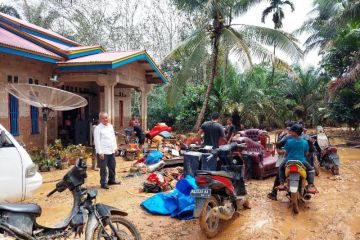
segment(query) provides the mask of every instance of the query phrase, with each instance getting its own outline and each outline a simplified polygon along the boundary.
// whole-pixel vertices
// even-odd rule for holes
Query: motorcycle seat
[[[199,170],[195,172],[197,173],[195,174],[200,175],[205,175],[220,176],[228,178],[233,178],[234,176],[234,174],[230,172],[222,171],[211,171]]]
[[[35,204],[10,204],[4,203],[6,204],[0,204],[0,211],[5,211],[23,213],[29,213],[37,215],[35,216],[40,216],[41,214],[41,208],[39,205]]]

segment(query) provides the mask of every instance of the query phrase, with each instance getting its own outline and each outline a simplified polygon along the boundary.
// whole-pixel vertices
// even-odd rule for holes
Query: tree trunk
[[[275,70],[275,56],[276,44],[274,44],[273,56],[272,63],[272,70],[271,81],[271,85],[273,85]]]
[[[219,46],[219,40],[221,32],[221,28],[220,23],[218,19],[214,19],[214,37],[212,47],[212,68],[211,77],[209,81],[203,104],[203,105],[199,114],[195,125],[193,129],[193,131],[197,131],[200,127],[205,115],[206,109],[208,105],[210,95],[213,85],[214,80],[217,75],[217,67]]]

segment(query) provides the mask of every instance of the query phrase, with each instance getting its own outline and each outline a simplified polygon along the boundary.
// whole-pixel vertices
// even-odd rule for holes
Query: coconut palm
[[[203,61],[199,58],[198,51],[206,46],[207,51],[211,53],[211,73],[209,77],[207,90],[205,94],[203,105],[197,119],[194,130],[197,130],[204,118],[205,113],[209,100],[210,93],[215,79],[218,73],[218,69],[219,52],[226,52],[228,48],[231,54],[235,56],[240,62],[246,66],[252,65],[252,58],[254,56],[263,60],[271,60],[272,54],[266,47],[277,44],[278,49],[284,52],[293,59],[298,59],[301,55],[301,50],[297,45],[297,40],[293,35],[280,31],[263,27],[249,25],[237,23],[233,23],[233,18],[247,11],[248,7],[249,8],[262,0],[244,0],[240,1],[232,0],[202,0],[198,1],[188,0],[174,0],[174,2],[179,9],[192,12],[201,12],[202,18],[199,22],[198,28],[173,51],[165,59],[178,59],[186,53],[187,55],[186,61],[194,62],[193,68],[201,65]],[[180,72],[186,71],[191,76],[191,69],[181,67]],[[275,59],[276,63],[286,65],[279,59]],[[175,82],[188,80],[186,78]]]
[[[282,6],[286,5],[290,6],[292,13],[295,9],[293,3],[290,1],[274,0],[270,0],[270,6],[265,9],[262,13],[262,17],[261,20],[264,24],[267,16],[273,11],[272,20],[274,24],[274,29],[281,29],[283,25],[283,20],[285,17]],[[275,72],[275,62],[273,61],[272,71],[271,80],[272,82]],[[275,43],[273,53],[275,57],[276,46],[276,44]]]
[[[263,11],[261,20],[264,24],[267,16],[268,15],[272,12],[273,12],[272,19],[274,26],[275,29],[279,29],[282,28],[283,24],[283,20],[285,16],[283,11],[282,6],[287,5],[291,7],[292,12],[295,10],[294,7],[293,3],[290,1],[274,0],[270,0],[270,6],[268,7]]]

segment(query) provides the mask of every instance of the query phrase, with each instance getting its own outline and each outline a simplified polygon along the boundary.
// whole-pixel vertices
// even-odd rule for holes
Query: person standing
[[[201,139],[201,136],[203,132],[204,134],[204,145],[211,146],[213,146],[213,148],[218,148],[219,146],[219,140],[222,139],[226,142],[224,130],[223,126],[219,123],[220,118],[220,114],[216,112],[214,112],[211,117],[211,121],[204,122],[198,132],[199,139]]]
[[[229,118],[227,119],[226,134],[226,139],[228,143],[230,143],[231,139],[235,134],[235,127],[231,118]]]
[[[120,182],[116,180],[115,175],[116,177],[116,171],[115,173],[116,168],[115,153],[117,150],[117,145],[115,133],[113,126],[109,122],[108,114],[102,111],[99,115],[99,119],[100,123],[95,127],[94,132],[94,139],[96,154],[97,154],[100,171],[100,180],[101,188],[105,189],[109,189],[109,185],[120,184]]]

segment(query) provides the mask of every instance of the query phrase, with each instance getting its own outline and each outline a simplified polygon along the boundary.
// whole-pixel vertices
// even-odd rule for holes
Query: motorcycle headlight
[[[26,168],[25,177],[27,178],[32,177],[36,174],[38,170],[38,166],[36,164],[32,163],[31,165]]]

